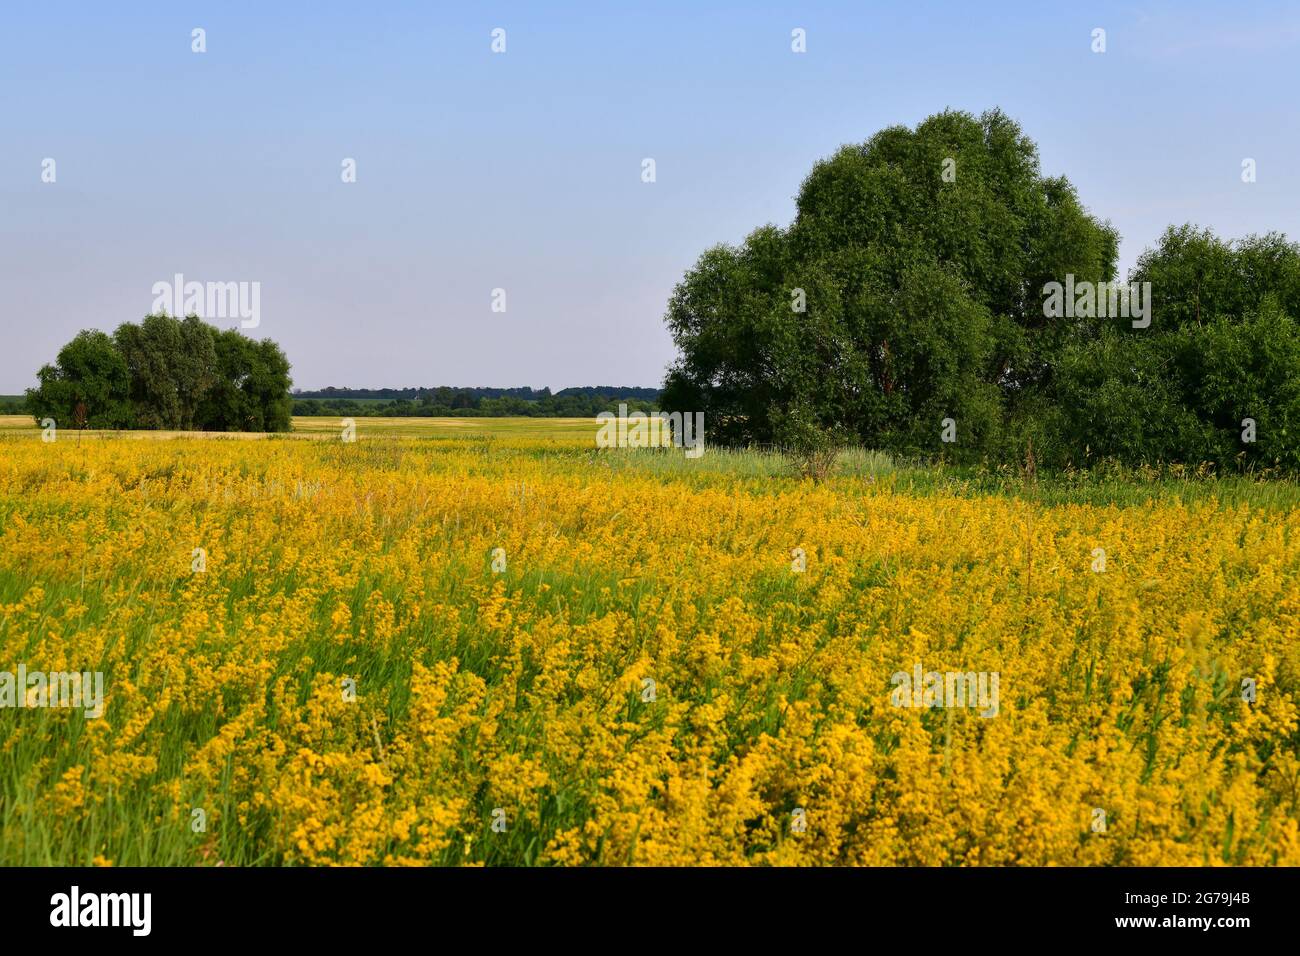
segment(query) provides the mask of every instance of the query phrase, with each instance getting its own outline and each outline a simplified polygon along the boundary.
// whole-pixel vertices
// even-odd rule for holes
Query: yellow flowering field
[[[1300,514],[1279,500],[1159,493],[1108,502],[913,478],[883,463],[856,458],[821,485],[798,479],[763,455],[592,449],[594,430],[389,434],[360,422],[353,444],[330,434],[250,440],[60,436],[47,444],[32,429],[0,437],[0,670],[103,672],[103,716],[64,706],[0,708],[0,864],[1072,865],[1299,864]],[[902,695],[899,678],[936,672],[996,678],[996,706],[927,706],[922,687]]]

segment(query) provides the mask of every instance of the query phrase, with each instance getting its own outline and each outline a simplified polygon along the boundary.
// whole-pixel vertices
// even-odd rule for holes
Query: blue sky
[[[1070,177],[1088,208],[1121,230],[1123,269],[1171,223],[1196,222],[1231,237],[1275,229],[1300,234],[1300,196],[1293,173],[1300,146],[1300,6],[1280,3],[728,3],[36,3],[6,6],[0,17],[0,284],[4,327],[0,393],[20,392],[79,328],[111,329],[150,310],[153,284],[181,273],[191,280],[261,282],[260,335],[284,345],[298,386],[659,384],[674,351],[661,319],[672,285],[709,244],[738,241],[763,222],[788,223],[799,184],[815,160],[894,123],[912,124],[941,109],[1005,109],[1039,145],[1044,172]],[[807,54],[790,52],[790,31],[807,30]],[[206,29],[207,53],[191,53],[192,28]],[[1242,158],[1256,159],[1258,181],[1241,183]],[[506,53],[491,53],[491,30],[506,29]],[[357,183],[341,183],[341,162],[356,159]],[[492,289],[506,289],[507,312],[490,311]],[[657,182],[641,182],[642,158],[655,158]],[[1107,52],[1091,52],[1093,28],[1107,30]],[[57,182],[41,183],[42,159],[56,160]]]

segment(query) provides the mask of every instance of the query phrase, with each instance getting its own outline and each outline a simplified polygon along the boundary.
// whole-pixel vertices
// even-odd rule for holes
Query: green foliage
[[[37,420],[51,418],[61,425],[72,425],[76,420],[78,405],[84,408],[86,428],[130,428],[132,413],[128,367],[109,336],[102,331],[81,332],[60,350],[54,365],[45,365],[38,372],[38,388],[27,390],[27,407]]]
[[[774,413],[774,429],[781,446],[787,450],[796,473],[817,483],[828,477],[835,465],[846,439],[843,429],[834,429],[821,426],[816,422],[810,409],[804,404],[789,410],[779,410]]]
[[[110,429],[155,429],[221,431],[286,431],[290,428],[289,364],[279,346],[267,339],[256,343],[233,330],[221,331],[193,316],[181,319],[165,315],[149,315],[138,325],[124,322],[111,337],[100,331],[83,331],[60,351],[55,365],[45,365],[38,374],[39,387],[27,391],[27,408],[38,420],[48,417],[63,425],[75,423],[78,405],[84,407],[87,427]]]
[[[202,430],[274,432],[289,430],[291,423],[292,399],[288,393],[289,364],[279,346],[269,340],[254,342],[234,330],[216,332],[213,340],[216,375],[213,386],[206,392],[198,408],[198,420]]]
[[[710,441],[723,444],[784,443],[778,426],[794,406],[817,428],[845,431],[866,446],[975,459],[998,449],[1006,419],[1021,393],[1041,382],[1063,348],[1083,331],[1082,322],[1044,319],[1038,288],[1062,271],[1093,282],[1111,277],[1118,243],[1114,230],[1088,216],[1067,181],[1041,177],[1034,145],[999,111],[980,117],[945,111],[911,130],[894,126],[817,164],[800,189],[795,220],[786,230],[770,225],[753,232],[739,249],[721,245],[707,251],[679,284],[669,303],[667,323],[681,354],[666,378],[663,406],[672,410],[703,410],[710,423]],[[962,440],[950,446],[940,441],[943,418],[957,420]]]
[[[605,386],[570,388],[551,395],[549,389],[453,388],[441,386],[433,389],[327,390],[311,393],[295,393],[292,397],[292,415],[304,417],[533,417],[592,418],[604,411],[617,412],[621,403],[629,410],[649,413],[656,410],[657,389]],[[389,399],[356,396],[389,396],[395,393],[399,396]]]
[[[1068,180],[1041,176],[1035,146],[1008,117],[995,110],[980,117],[945,111],[910,129],[895,126],[817,163],[803,184],[792,225],[759,227],[738,247],[722,245],[707,249],[674,290],[665,319],[680,353],[667,375],[660,406],[669,411],[705,411],[711,445],[779,445],[800,460],[846,439],[872,448],[956,462],[1017,463],[1030,443],[1045,466],[1074,467],[1110,460],[1128,465],[1169,463],[1300,470],[1300,248],[1277,233],[1228,243],[1190,225],[1171,229],[1138,262],[1129,283],[1151,283],[1151,326],[1134,329],[1127,317],[1047,315],[1046,284],[1114,282],[1119,235],[1087,213]],[[955,421],[958,441],[943,444],[941,422]],[[1254,421],[1255,441],[1243,440],[1248,418]]]
[[[1130,282],[1151,282],[1152,320],[1149,329],[1104,326],[1094,338],[1067,349],[1050,393],[1061,412],[1061,427],[1054,448],[1056,464],[1081,464],[1104,457],[1128,464],[1181,463],[1194,466],[1207,461],[1221,467],[1300,471],[1300,247],[1275,234],[1226,243],[1206,231],[1186,226],[1167,230],[1157,247],[1142,254]],[[1254,441],[1244,440],[1247,418],[1254,421]]]

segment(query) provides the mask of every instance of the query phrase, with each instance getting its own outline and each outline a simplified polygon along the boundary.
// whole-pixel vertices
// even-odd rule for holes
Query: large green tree
[[[279,346],[270,340],[252,341],[235,330],[224,330],[214,334],[217,373],[216,381],[201,403],[198,414],[200,428],[213,431],[287,431],[290,426],[292,399],[288,391],[290,366]]]
[[[707,250],[674,291],[665,319],[681,354],[667,376],[662,403],[670,410],[706,412],[711,441],[793,444],[812,431],[899,450],[983,454],[1011,440],[1005,430],[1023,400],[1032,404],[1066,348],[1090,331],[1085,320],[1044,317],[1041,287],[1070,273],[1078,280],[1103,281],[1113,278],[1118,240],[1114,229],[1088,215],[1067,180],[1042,176],[1034,145],[1006,115],[994,110],[979,117],[949,111],[929,118],[914,130],[894,126],[815,165],[799,192],[795,219],[787,229],[768,225],[753,232],[739,248],[723,245]],[[955,422],[956,444],[941,444],[943,419]]]
[[[140,324],[124,323],[114,332],[114,342],[125,360],[131,375],[132,397],[138,427],[154,429],[182,429],[184,416],[182,382],[186,376],[182,369],[190,364],[183,355],[184,347],[181,321],[166,315],[147,315]],[[205,353],[212,355],[211,345]]]
[[[27,390],[27,407],[38,420],[53,419],[60,428],[76,424],[79,406],[83,411],[85,427],[108,429],[131,427],[133,412],[130,400],[130,377],[126,363],[108,335],[101,331],[84,330],[59,351],[55,364],[43,366],[38,373],[38,388]]]

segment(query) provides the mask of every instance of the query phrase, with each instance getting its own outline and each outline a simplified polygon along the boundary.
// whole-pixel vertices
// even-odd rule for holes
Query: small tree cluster
[[[233,330],[220,330],[193,316],[181,319],[165,315],[148,315],[140,324],[124,323],[112,334],[85,329],[59,351],[56,362],[40,368],[37,388],[27,390],[27,409],[38,419],[51,418],[60,423],[72,423],[82,408],[86,427],[104,429],[147,429],[272,432],[289,430],[291,414],[290,365],[279,346],[271,340],[254,341]]]

